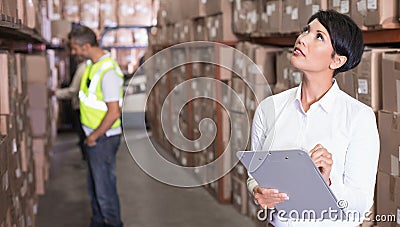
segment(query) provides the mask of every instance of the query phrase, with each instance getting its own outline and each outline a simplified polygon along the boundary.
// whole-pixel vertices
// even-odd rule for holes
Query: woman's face
[[[330,67],[331,63],[334,61],[332,57],[333,49],[331,42],[330,36],[328,32],[324,26],[316,19],[315,19],[305,28],[302,34],[300,34],[296,41],[294,48],[293,55],[291,59],[291,64],[302,71],[306,73],[312,73],[327,72],[334,71]]]

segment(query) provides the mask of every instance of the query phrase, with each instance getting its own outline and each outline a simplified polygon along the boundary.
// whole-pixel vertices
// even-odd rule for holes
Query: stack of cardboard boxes
[[[193,0],[187,1],[179,0],[172,1],[167,0],[163,1],[160,1],[160,8],[157,14],[157,32],[154,39],[155,40],[154,44],[163,46],[188,41],[198,40],[221,41],[228,42],[237,41],[237,38],[234,34],[232,27],[232,4],[230,0],[212,1]],[[180,9],[183,5],[186,9]]]
[[[208,1],[192,0],[172,7],[168,0],[160,2],[160,9],[157,15],[157,31],[149,37],[156,50],[173,44],[189,41],[215,41],[233,44],[239,52],[216,47],[206,51],[199,48],[189,48],[190,57],[185,57],[190,60],[208,60],[218,58],[219,63],[230,62],[231,67],[225,68],[202,62],[197,62],[185,67],[186,77],[181,76],[168,86],[159,86],[151,92],[166,96],[171,91],[178,96],[190,97],[198,95],[206,95],[211,96],[214,91],[229,103],[225,111],[221,111],[219,104],[208,103],[203,99],[199,99],[187,105],[182,111],[174,106],[174,121],[180,125],[173,124],[169,130],[173,134],[178,132],[179,126],[188,139],[197,140],[200,136],[199,126],[202,118],[209,117],[216,122],[218,130],[222,129],[222,136],[218,133],[212,145],[192,156],[190,161],[182,158],[183,151],[175,148],[171,149],[181,163],[191,166],[201,166],[211,162],[221,154],[219,143],[224,143],[222,147],[230,149],[232,163],[235,165],[230,174],[230,184],[221,184],[215,182],[206,186],[215,190],[231,190],[231,202],[239,212],[256,220],[256,214],[259,208],[254,202],[246,187],[247,172],[235,157],[236,151],[250,149],[250,134],[251,124],[255,110],[261,100],[269,95],[281,92],[299,85],[303,74],[289,63],[293,50],[289,47],[279,48],[238,41],[239,35],[258,37],[299,32],[305,26],[310,15],[322,9],[334,9],[351,16],[362,29],[391,28],[398,26],[398,1],[390,0],[383,6],[383,1],[311,0],[241,0],[228,2],[228,0]],[[398,189],[399,165],[398,144],[394,143],[399,131],[397,126],[400,97],[399,93],[400,85],[396,86],[398,72],[399,54],[388,48],[366,48],[361,63],[357,68],[336,77],[340,87],[351,96],[372,107],[379,116],[379,126],[382,147],[379,168],[378,185],[382,182],[390,187],[378,186],[376,197],[377,211],[373,207],[372,212],[380,214],[396,213],[399,209]],[[191,81],[189,90],[173,90],[186,80],[203,76],[216,79],[225,83],[236,93],[232,96],[226,91],[197,82]],[[152,109],[152,115],[158,115],[157,108],[164,103],[160,102]],[[194,151],[201,146],[200,141],[193,142]],[[168,59],[177,57],[176,53],[169,52]],[[206,133],[213,135],[213,126]],[[371,226],[374,222],[367,222],[363,226]],[[265,223],[257,221],[260,226],[265,226]],[[248,64],[247,58],[256,64]],[[227,123],[218,124],[226,119]],[[160,137],[165,137],[162,133],[158,133]],[[166,79],[165,84],[172,80]],[[212,109],[206,113],[205,109]],[[385,204],[392,204],[389,208]],[[184,10],[180,8],[187,5]]]
[[[48,89],[47,85],[49,76],[46,55],[41,55],[37,56],[18,54],[11,54],[7,52],[0,53],[1,75],[1,108],[0,114],[1,126],[1,159],[2,163],[0,172],[2,181],[2,202],[0,206],[0,223],[10,226],[14,225],[21,226],[34,226],[34,215],[37,209],[37,195],[44,194],[44,185],[49,175],[49,164],[47,160],[49,154],[51,142],[51,122],[57,120],[49,116],[51,105],[47,96]],[[52,107],[53,111],[57,107]]]
[[[400,61],[400,55],[398,51],[392,51],[383,53],[381,64],[382,64],[382,77],[383,105],[378,114],[378,121],[381,144],[379,167],[376,198],[377,204],[377,214],[391,215],[397,218],[397,224],[399,224],[400,200],[400,169],[399,165],[400,139],[400,75],[399,67]],[[378,226],[395,226],[395,223],[387,223],[381,222]]]
[[[49,4],[47,4],[47,1],[43,1],[35,0],[27,1],[17,0],[19,1],[11,0],[5,0],[0,2],[0,11],[1,17],[0,21],[6,22],[14,28],[28,28],[34,30],[34,33],[41,34],[43,38],[49,41],[51,37],[51,25],[49,15],[52,14],[52,8],[49,8]]]
[[[59,10],[57,13],[54,13],[52,19],[56,20],[59,19],[61,14],[63,15],[61,19],[77,23],[81,22],[83,24],[91,28],[99,34],[106,27],[141,25],[139,26],[150,26],[154,23],[157,1],[145,0],[147,1],[131,0],[86,0],[82,1],[76,0],[49,0],[52,4],[48,3]]]

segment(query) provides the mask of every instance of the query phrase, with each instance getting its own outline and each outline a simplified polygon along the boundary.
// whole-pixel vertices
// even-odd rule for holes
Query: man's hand
[[[55,95],[55,91],[51,89],[48,89],[48,96],[51,97]]]
[[[286,193],[281,193],[276,189],[272,189],[262,188],[258,186],[256,186],[253,191],[254,193],[254,198],[263,209],[269,208],[273,208],[276,205],[287,200],[289,200],[289,198]]]
[[[86,138],[84,142],[90,147],[94,146],[96,145],[96,141],[98,138],[96,135],[92,133],[93,134],[91,134]]]
[[[317,144],[309,153],[310,156],[314,163],[319,169],[324,179],[329,186],[331,183],[330,178],[330,174],[333,162],[332,158],[332,154],[328,152],[326,148],[324,148],[321,144]]]

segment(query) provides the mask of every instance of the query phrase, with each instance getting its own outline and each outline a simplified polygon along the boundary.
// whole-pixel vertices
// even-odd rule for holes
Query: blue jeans
[[[116,155],[120,142],[120,135],[110,137],[102,136],[96,141],[96,145],[91,147],[85,145],[88,167],[88,188],[92,210],[92,214],[91,227],[99,227],[110,226],[121,227],[122,225],[120,214],[120,206],[116,186],[115,164],[116,160]]]

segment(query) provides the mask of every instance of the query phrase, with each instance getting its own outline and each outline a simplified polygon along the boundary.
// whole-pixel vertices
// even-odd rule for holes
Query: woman
[[[354,99],[339,89],[333,77],[339,73],[352,69],[359,64],[363,51],[363,44],[362,33],[356,24],[347,16],[330,10],[319,12],[311,16],[306,27],[296,40],[291,63],[304,73],[301,84],[297,87],[270,97],[262,101],[256,111],[254,118],[252,132],[252,150],[277,150],[300,149],[307,151],[314,163],[319,168],[324,179],[338,199],[346,201],[348,205],[347,210],[356,211],[360,214],[361,219],[348,222],[335,222],[335,220],[325,220],[321,222],[284,222],[275,215],[271,223],[276,226],[355,226],[363,220],[364,216],[372,206],[378,161],[379,151],[379,139],[374,112],[371,108]],[[290,199],[284,192],[280,192],[276,189],[261,188],[254,179],[250,176],[247,183],[249,190],[253,192],[254,198],[263,208],[271,208],[280,203]]]

